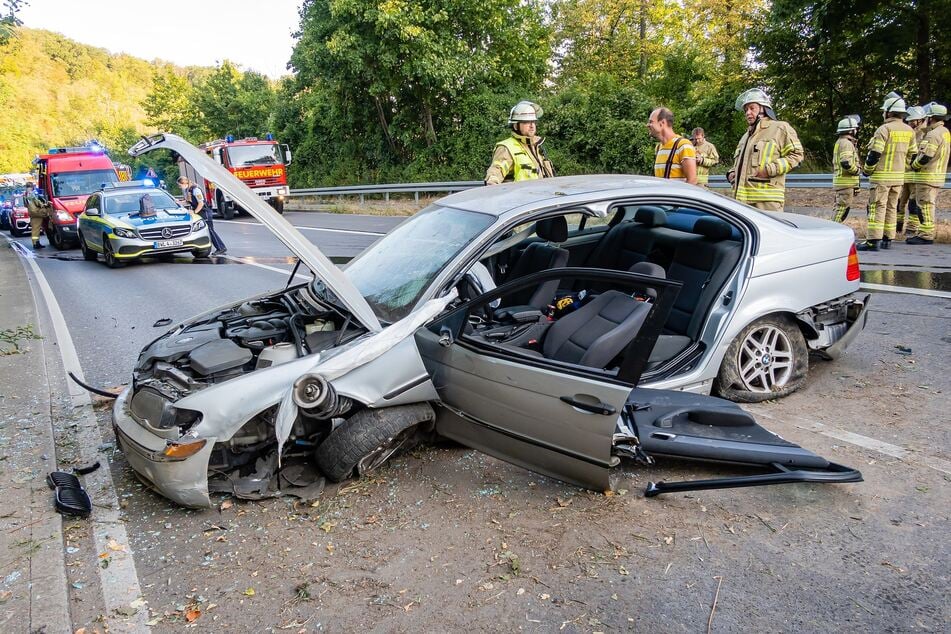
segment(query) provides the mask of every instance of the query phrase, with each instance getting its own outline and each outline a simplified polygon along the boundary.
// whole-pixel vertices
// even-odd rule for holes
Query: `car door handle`
[[[572,396],[561,396],[560,400],[576,408],[587,412],[605,415],[611,415],[616,413],[617,411],[614,407],[599,400],[597,403],[591,403],[579,400]]]

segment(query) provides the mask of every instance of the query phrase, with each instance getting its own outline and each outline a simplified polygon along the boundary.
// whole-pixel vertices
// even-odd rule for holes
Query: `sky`
[[[227,59],[247,70],[252,70],[277,78],[288,73],[286,67],[294,42],[291,35],[299,26],[298,10],[302,0],[160,0],[152,3],[133,0],[27,0],[28,4],[17,14],[25,26],[57,32],[79,42],[149,60],[160,59],[184,66],[189,65],[210,66]]]

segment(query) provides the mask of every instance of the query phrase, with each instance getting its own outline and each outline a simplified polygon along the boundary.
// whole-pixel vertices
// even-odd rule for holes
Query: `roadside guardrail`
[[[359,196],[360,202],[364,202],[366,196],[383,196],[388,202],[391,194],[412,194],[417,203],[421,193],[431,193],[446,194],[484,186],[483,181],[451,181],[441,182],[382,184],[310,188],[290,190],[290,197],[328,197]],[[786,188],[832,188],[832,174],[794,174],[786,175]],[[725,175],[711,175],[709,184],[713,188],[730,188]],[[867,178],[862,177],[860,186],[867,189],[869,185]],[[951,175],[945,179],[944,188],[951,188]]]

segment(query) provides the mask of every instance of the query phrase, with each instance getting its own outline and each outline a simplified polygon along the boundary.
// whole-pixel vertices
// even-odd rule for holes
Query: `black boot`
[[[33,249],[35,250],[45,248],[45,245],[38,241],[34,241],[33,244]]]
[[[890,247],[892,240],[889,238],[883,238],[880,244],[880,248],[884,250],[890,249]]]
[[[857,244],[857,251],[879,251],[879,240],[865,240],[867,241]]]
[[[906,244],[913,245],[932,245],[934,240],[929,240],[916,235],[905,240]]]

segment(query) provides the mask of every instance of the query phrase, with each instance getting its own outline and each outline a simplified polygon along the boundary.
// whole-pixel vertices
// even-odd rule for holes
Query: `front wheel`
[[[217,198],[218,209],[223,219],[230,220],[236,215],[235,205],[233,201],[226,201],[220,193]]]
[[[15,222],[11,221],[10,229],[9,230],[12,237],[21,237],[27,234],[26,232],[19,230],[16,226]]]
[[[283,214],[284,212],[285,201],[278,199],[271,199],[270,204],[279,214]]]
[[[205,249],[196,249],[192,251],[192,254],[195,259],[199,259],[208,258],[211,252],[210,247]]]
[[[123,264],[116,256],[111,242],[105,234],[103,237],[103,246],[104,262],[106,266],[112,269],[121,268]]]
[[[777,315],[764,317],[750,324],[740,332],[728,348],[714,386],[717,393],[726,398],[738,402],[758,402],[783,397],[799,389],[804,383],[808,370],[808,349],[802,332],[791,318]]]
[[[335,429],[317,449],[315,455],[317,466],[331,481],[340,482],[354,475],[360,476],[377,468],[398,452],[412,448],[419,442],[420,432],[436,418],[432,406],[422,403],[418,404],[377,409],[364,409],[351,416],[345,423]]]
[[[50,243],[58,250],[64,250],[68,247],[67,243],[62,234],[55,224],[49,222],[46,227]]]

